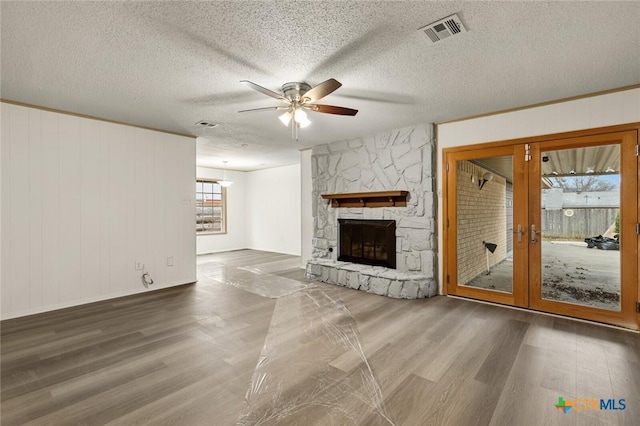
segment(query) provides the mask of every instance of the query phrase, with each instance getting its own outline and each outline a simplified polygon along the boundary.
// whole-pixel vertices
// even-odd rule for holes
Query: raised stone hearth
[[[394,270],[378,266],[371,266],[331,260],[327,259],[312,259],[307,264],[306,273],[308,278],[315,279],[327,283],[394,298],[414,299],[433,296],[437,294],[437,289],[434,281],[425,275],[399,272]]]

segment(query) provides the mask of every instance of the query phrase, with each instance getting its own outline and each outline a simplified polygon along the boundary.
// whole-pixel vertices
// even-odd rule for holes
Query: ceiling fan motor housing
[[[304,94],[312,88],[309,84],[302,82],[290,82],[285,84],[281,87],[285,97],[292,101],[302,101]]]

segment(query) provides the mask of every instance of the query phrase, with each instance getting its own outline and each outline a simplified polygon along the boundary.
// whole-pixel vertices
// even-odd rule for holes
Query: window
[[[197,233],[205,234],[220,233],[226,233],[226,189],[219,185],[217,181],[207,180],[196,180],[196,229]]]

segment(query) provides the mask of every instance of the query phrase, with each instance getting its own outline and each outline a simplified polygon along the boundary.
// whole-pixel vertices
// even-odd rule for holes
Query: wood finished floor
[[[306,280],[294,256],[246,250],[198,257],[199,283],[1,322],[1,425],[210,425],[265,424],[529,425],[638,425],[640,417],[640,335],[625,331],[446,297],[410,301],[392,299]],[[626,399],[625,411],[570,411],[565,415],[553,406],[561,395],[566,400],[581,398]],[[243,289],[244,285],[258,286],[276,281],[293,288],[301,283],[314,285],[279,298],[265,297]]]

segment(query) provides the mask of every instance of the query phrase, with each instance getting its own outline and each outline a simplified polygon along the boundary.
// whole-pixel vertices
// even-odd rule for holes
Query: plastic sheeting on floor
[[[215,264],[203,271],[207,277],[265,297],[277,298],[269,330],[249,387],[246,394],[247,408],[237,421],[239,425],[302,424],[344,425],[349,424],[386,425],[394,424],[385,411],[381,390],[361,345],[355,319],[344,303],[338,298],[335,290],[245,268],[232,268],[232,272],[223,265]],[[337,362],[346,358],[351,360],[346,363]],[[344,371],[340,365],[350,365]]]
[[[209,279],[215,280],[264,297],[271,298],[279,298],[304,289],[311,288],[313,284],[302,283],[298,281],[261,272],[258,268],[236,268],[230,267],[217,263],[212,262],[199,266],[199,274]]]

